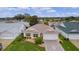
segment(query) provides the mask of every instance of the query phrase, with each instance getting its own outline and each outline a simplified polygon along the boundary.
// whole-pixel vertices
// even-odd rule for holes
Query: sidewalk
[[[12,40],[8,39],[0,39],[0,44],[1,42],[4,50],[13,40],[11,39]]]

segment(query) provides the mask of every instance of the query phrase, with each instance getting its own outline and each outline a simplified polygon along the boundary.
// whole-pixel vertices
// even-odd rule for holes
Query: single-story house
[[[23,22],[22,20],[23,25],[27,28],[31,26],[30,25],[29,22]]]
[[[23,22],[10,22],[12,23],[8,22],[10,23],[6,22],[0,22],[0,42],[2,45],[4,50],[11,42],[13,42],[16,37],[22,33],[23,33],[26,28]],[[27,26],[28,26],[28,25],[27,24]]]
[[[71,40],[79,40],[79,22],[64,22],[60,24],[56,26],[55,25],[55,29],[65,37],[70,39]]]
[[[32,38],[39,37],[44,35],[44,33],[52,31],[52,33],[54,29],[53,28],[48,26],[49,25],[41,24],[37,24],[35,25],[30,27],[24,31],[24,37],[27,37],[28,39]]]
[[[0,22],[0,39],[14,39],[20,34],[23,32],[24,32],[25,28],[26,29],[23,22],[19,22],[11,23]]]
[[[43,38],[44,43],[45,47],[46,50],[49,51],[62,51],[63,49],[59,43],[58,38],[58,33],[55,31],[56,30],[51,27],[47,25],[43,24],[37,24],[33,26],[32,26],[25,30],[24,34],[24,38],[25,37],[28,39],[32,39],[30,38],[34,39],[34,38],[42,36]]]

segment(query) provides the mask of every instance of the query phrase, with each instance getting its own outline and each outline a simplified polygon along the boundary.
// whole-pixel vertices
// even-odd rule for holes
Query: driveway
[[[63,51],[64,50],[60,44],[57,40],[44,40],[45,47],[46,51]]]

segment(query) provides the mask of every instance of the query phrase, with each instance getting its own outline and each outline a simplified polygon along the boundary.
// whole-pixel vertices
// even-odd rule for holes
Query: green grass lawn
[[[61,39],[63,43],[61,43],[61,44],[64,49],[64,50],[69,51],[79,51],[79,49],[73,44],[68,40],[65,39],[67,38],[64,38],[60,33],[59,35],[60,41]]]
[[[17,37],[6,49],[3,50],[6,51],[45,51],[45,48],[41,47],[38,46],[38,45],[25,41],[22,35],[21,35]]]

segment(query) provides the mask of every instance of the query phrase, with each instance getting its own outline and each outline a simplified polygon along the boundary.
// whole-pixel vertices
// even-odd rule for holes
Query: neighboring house
[[[53,25],[57,22],[48,22],[49,27],[50,26],[55,26]]]
[[[29,22],[23,22],[23,24],[26,28],[30,27],[30,26]]]
[[[60,24],[62,22],[48,22],[48,25],[51,27],[55,26]]]
[[[53,31],[53,28],[48,26],[49,25],[41,24],[37,24],[25,30],[24,35],[24,37],[28,38],[26,39],[30,39],[33,38],[31,39],[38,37],[45,35],[43,34],[50,31]]]
[[[24,23],[20,22],[10,23],[0,22],[0,38],[3,39],[15,39],[19,34],[23,33],[26,28],[25,29]]]
[[[55,29],[65,37],[70,39],[71,40],[75,40],[79,39],[79,22],[65,22],[61,23],[61,24],[56,26]]]

